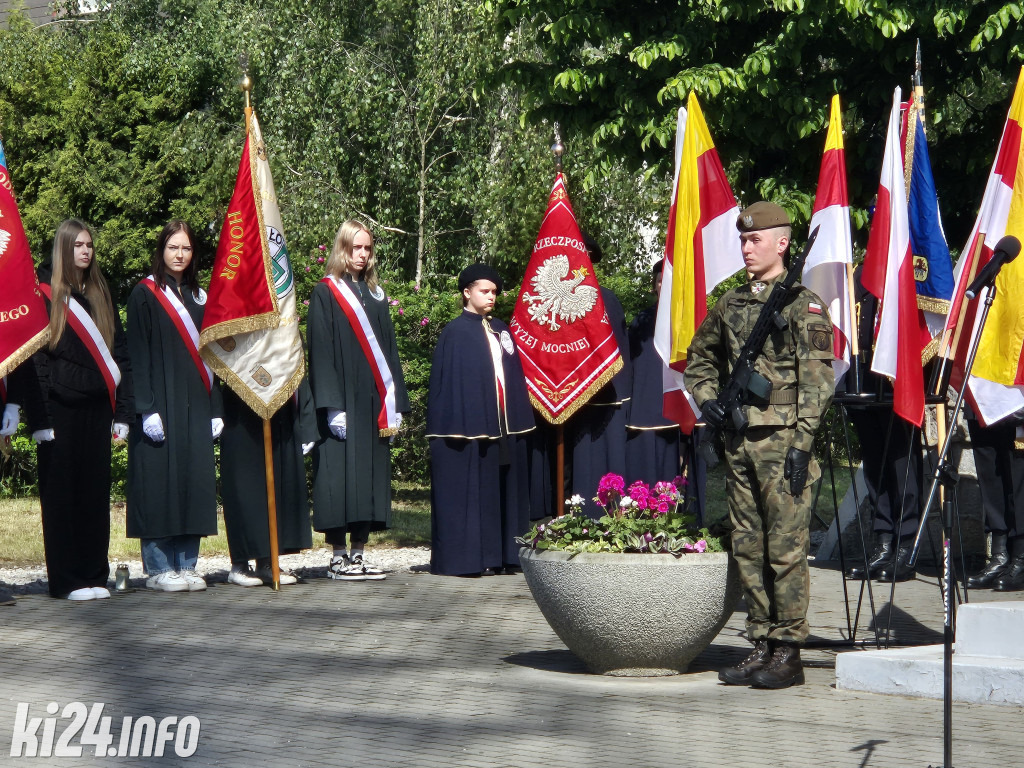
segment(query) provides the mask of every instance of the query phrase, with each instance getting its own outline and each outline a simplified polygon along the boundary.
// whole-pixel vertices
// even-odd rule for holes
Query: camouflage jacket
[[[834,389],[832,324],[822,300],[804,286],[795,285],[781,313],[788,322],[786,330],[773,329],[755,363],[755,370],[773,384],[771,402],[757,401],[749,395],[745,410],[750,426],[784,426],[797,428],[793,446],[808,451],[812,449],[815,432],[831,401]],[[728,377],[745,341],[749,336],[772,289],[774,280],[765,283],[766,287],[755,295],[749,283],[727,291],[710,311],[693,338],[688,349],[685,382],[699,406],[716,396]]]

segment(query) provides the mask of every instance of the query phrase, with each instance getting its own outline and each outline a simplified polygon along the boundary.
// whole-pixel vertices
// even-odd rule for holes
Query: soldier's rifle
[[[802,250],[791,263],[785,279],[774,284],[768,297],[749,336],[745,341],[728,380],[716,399],[735,431],[742,435],[748,425],[748,420],[742,408],[749,394],[765,402],[769,401],[772,389],[772,383],[755,371],[754,366],[772,330],[786,330],[788,322],[781,313],[792,287],[799,279],[807,256],[819,232],[820,226],[814,228]],[[698,449],[709,467],[714,467],[719,462],[715,447],[721,427],[708,424]]]

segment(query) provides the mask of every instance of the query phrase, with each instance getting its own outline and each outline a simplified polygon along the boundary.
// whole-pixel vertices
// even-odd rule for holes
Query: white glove
[[[340,440],[345,440],[347,436],[347,418],[345,412],[333,409],[328,409],[328,420],[330,429],[333,435]]]
[[[129,432],[129,426],[124,423],[113,423],[112,433],[115,440],[122,441],[127,439]]]
[[[307,455],[312,451],[315,446],[315,442],[310,442],[306,443],[303,443],[301,447],[303,456]]]
[[[224,420],[218,417],[214,417],[211,421],[212,436],[214,440],[218,439],[224,428]]]
[[[143,433],[154,442],[159,443],[164,441],[165,435],[162,420],[159,413],[156,412],[144,415],[143,426]]]
[[[396,416],[397,423],[396,424],[396,429],[400,429],[403,422],[403,416],[401,413],[397,413]]]
[[[54,440],[55,439],[54,430],[52,428],[39,430],[32,433],[32,437],[37,444]]]
[[[7,403],[4,409],[2,419],[2,426],[0,426],[0,436],[5,437],[12,436],[17,430],[20,419],[20,406],[13,403]]]

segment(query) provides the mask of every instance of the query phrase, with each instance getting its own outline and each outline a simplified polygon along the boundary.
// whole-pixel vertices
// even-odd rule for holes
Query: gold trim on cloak
[[[0,377],[7,376],[15,369],[24,362],[47,343],[49,339],[49,324],[19,348],[2,363],[0,363]]]
[[[530,390],[529,395],[535,409],[552,424],[556,425],[563,424],[582,407],[587,404],[588,399],[594,395],[598,390],[610,381],[623,366],[623,362],[621,356],[613,363],[582,393],[560,414],[552,419],[547,409],[539,398]]]

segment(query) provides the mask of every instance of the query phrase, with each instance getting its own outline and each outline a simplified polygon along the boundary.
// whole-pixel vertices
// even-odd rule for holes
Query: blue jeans
[[[141,538],[141,546],[142,558],[145,570],[148,575],[153,576],[170,571],[177,571],[194,570],[197,564],[201,535],[179,535],[170,537],[156,538]]]

